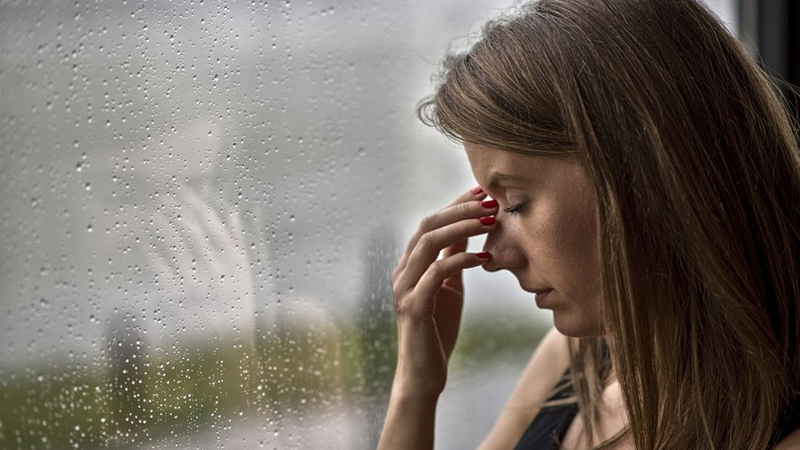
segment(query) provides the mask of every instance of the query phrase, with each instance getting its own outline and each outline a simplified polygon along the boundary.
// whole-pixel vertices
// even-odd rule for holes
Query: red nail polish
[[[487,209],[490,209],[494,208],[498,206],[498,202],[493,199],[489,199],[491,200],[486,200],[482,202],[481,201],[481,206]]]
[[[487,259],[490,257],[490,253],[485,251],[475,254],[477,256],[482,259]]]
[[[481,224],[485,226],[489,226],[494,224],[497,222],[496,221],[495,217],[489,216],[485,216],[487,217],[481,217],[479,220]]]
[[[474,188],[469,192],[473,195],[478,195],[484,192],[481,186],[478,186]]]

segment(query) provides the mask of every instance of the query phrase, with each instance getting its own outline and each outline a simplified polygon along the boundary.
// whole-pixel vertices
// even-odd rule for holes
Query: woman
[[[800,152],[788,115],[758,67],[706,9],[692,0],[546,0],[524,7],[517,15],[490,23],[468,53],[450,58],[435,96],[420,107],[421,117],[463,144],[479,186],[423,220],[392,276],[398,326],[398,365],[379,449],[431,449],[436,402],[446,382],[447,361],[456,342],[462,302],[461,270],[481,265],[488,270],[511,270],[525,290],[535,293],[538,306],[552,310],[555,327],[540,344],[482,449],[540,448],[697,449],[800,449],[800,359],[798,346],[800,283]],[[485,252],[466,253],[467,238],[487,233]]]

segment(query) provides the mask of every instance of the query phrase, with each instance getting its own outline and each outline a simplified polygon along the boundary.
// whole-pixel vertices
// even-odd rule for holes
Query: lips
[[[521,286],[523,290],[538,295],[544,294],[549,292],[553,290],[553,288],[546,287],[540,288],[524,286]]]
[[[521,286],[523,290],[534,294],[536,304],[541,308],[546,307],[547,303],[545,300],[554,289],[549,287],[539,287],[525,286]]]
[[[531,291],[535,294],[535,299],[536,305],[540,308],[547,308],[551,305],[548,301],[549,296],[553,291],[552,287],[547,289],[535,289]]]

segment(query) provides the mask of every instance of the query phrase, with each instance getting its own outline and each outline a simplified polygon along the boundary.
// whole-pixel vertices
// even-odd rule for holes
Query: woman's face
[[[491,252],[491,259],[484,267],[490,271],[505,269],[513,272],[524,290],[535,293],[538,307],[553,310],[555,327],[564,335],[578,337],[603,335],[604,331],[600,294],[600,277],[594,195],[589,181],[580,165],[572,159],[531,156],[464,143],[475,178],[488,194],[499,202],[500,208],[496,217],[498,225],[487,237],[485,250]]]

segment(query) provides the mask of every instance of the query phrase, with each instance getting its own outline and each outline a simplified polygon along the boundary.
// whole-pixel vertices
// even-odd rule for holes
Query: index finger
[[[445,209],[452,206],[469,201],[482,199],[488,196],[481,186],[476,186],[468,191],[463,193],[458,197],[449,203],[441,209]]]
[[[444,207],[438,210],[434,216],[458,205],[472,201],[483,200],[487,195],[480,186],[478,186],[468,191],[463,193]],[[417,229],[410,239],[404,253],[398,265],[403,267],[408,256],[416,246],[419,239],[425,232],[430,231],[427,226]],[[441,223],[436,223],[434,227],[438,227],[444,225]]]

